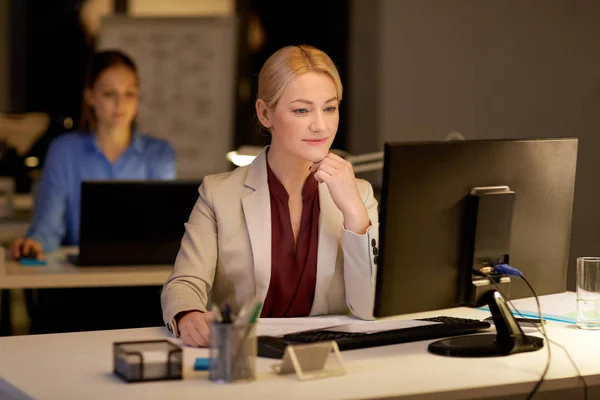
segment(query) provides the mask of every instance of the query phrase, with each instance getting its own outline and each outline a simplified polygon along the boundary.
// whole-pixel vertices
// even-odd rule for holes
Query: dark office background
[[[84,74],[87,61],[94,49],[94,39],[87,37],[79,19],[79,9],[85,0],[22,0],[10,2],[11,25],[11,112],[45,112],[51,116],[51,125],[45,135],[35,143],[29,154],[38,157],[43,165],[44,156],[50,141],[59,134],[67,130],[76,128],[80,113]],[[345,0],[334,0],[323,2],[316,0],[306,0],[291,13],[287,11],[288,3],[266,0],[237,0],[236,5],[239,29],[238,68],[238,95],[236,99],[234,147],[246,144],[265,145],[269,138],[259,127],[255,117],[254,104],[257,90],[256,79],[261,66],[271,54],[281,47],[294,44],[309,44],[327,51],[338,67],[343,81],[346,81],[349,2]],[[249,48],[247,39],[249,27],[257,24],[262,28],[264,41],[258,49]],[[346,150],[346,113],[342,113],[338,133],[333,147]],[[115,12],[127,15],[127,1],[115,0]]]
[[[597,255],[600,250],[596,228],[600,222],[600,186],[598,182],[600,138],[600,46],[600,2],[592,0],[533,0],[525,2],[464,0],[448,1],[424,0],[358,0],[304,1],[300,6],[290,2],[293,12],[283,12],[284,1],[237,0],[235,7],[239,18],[240,38],[244,39],[249,27],[259,21],[264,30],[265,40],[258,50],[250,48],[246,40],[239,40],[238,77],[238,95],[234,144],[264,144],[267,138],[257,127],[253,111],[256,75],[265,57],[284,44],[308,43],[322,48],[330,54],[340,69],[346,89],[336,147],[358,154],[381,150],[384,142],[402,140],[441,140],[451,131],[462,132],[467,139],[508,137],[575,136],[581,138],[571,247],[570,286],[574,283],[574,256]],[[94,45],[81,32],[76,15],[80,0],[0,0],[1,5],[10,4],[11,69],[10,108],[11,112],[44,111],[52,115],[52,126],[31,150],[42,159],[50,138],[76,125],[79,112],[83,66]],[[117,12],[127,13],[127,0],[114,0]]]

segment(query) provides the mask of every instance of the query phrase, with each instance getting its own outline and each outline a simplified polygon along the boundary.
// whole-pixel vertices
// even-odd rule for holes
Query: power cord
[[[540,378],[532,390],[527,397],[527,400],[531,399],[537,392],[541,386],[548,372],[551,360],[551,349],[549,343],[549,339],[546,331],[540,304],[537,294],[533,288],[517,269],[505,264],[498,264],[494,266],[495,272],[506,275],[517,276],[523,278],[533,294],[535,299],[541,324],[541,331],[539,328],[538,330],[546,340],[547,344],[546,346],[547,350],[547,359],[545,367]],[[496,285],[492,277],[488,274],[486,274],[489,280]],[[500,292],[504,298],[508,300],[504,293]],[[511,301],[510,306],[514,308]],[[499,290],[498,286],[496,290]]]
[[[566,355],[569,359],[571,363],[574,367],[578,375],[578,378],[582,381],[583,385],[584,393],[584,399],[587,400],[588,396],[588,390],[587,383],[581,372],[569,353],[567,349],[563,346],[552,340],[546,335],[546,340],[561,348]],[[539,302],[538,297],[535,291],[530,283],[524,276],[525,275],[519,274],[520,278],[525,282],[534,295],[535,297],[538,309],[540,312],[540,321],[543,322],[541,316],[541,308]],[[510,306],[520,315],[523,317],[517,310],[510,301]],[[536,327],[539,332],[541,330],[537,327]],[[546,332],[544,327],[543,331]],[[542,323],[542,327],[544,326]]]
[[[541,324],[541,328],[535,325],[534,325],[538,332],[545,338],[548,343],[551,343],[561,348],[574,367],[578,375],[578,378],[583,382],[584,395],[584,399],[588,400],[588,390],[587,383],[581,372],[566,348],[562,345],[550,339],[547,334],[545,327],[538,296],[533,287],[520,271],[515,268],[505,264],[499,264],[494,266],[495,271],[500,274],[516,276],[520,277],[526,284],[533,294],[535,299],[539,317]],[[531,399],[536,394],[543,382],[549,369],[551,358],[551,352],[550,345],[547,343],[547,353],[548,355],[546,365],[540,379],[534,387],[527,397],[527,400]],[[489,273],[480,270],[479,272],[488,278],[489,281],[494,285],[496,289],[506,300],[515,313],[521,317],[524,317],[513,304],[509,297],[504,294],[502,290]]]

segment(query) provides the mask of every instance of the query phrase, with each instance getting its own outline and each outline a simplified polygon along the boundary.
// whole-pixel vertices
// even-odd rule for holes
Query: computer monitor
[[[466,199],[475,187],[507,188],[514,193],[511,209],[512,221],[501,228],[509,233],[509,250],[510,264],[522,272],[532,284],[539,295],[563,292],[566,288],[578,142],[576,138],[554,139],[474,140],[445,142],[385,143],[380,215],[380,240],[375,308],[375,317],[381,317],[449,308],[465,305],[464,279],[465,273],[463,264]],[[533,296],[528,287],[514,278],[510,284],[510,299]]]
[[[184,225],[187,221],[198,197],[199,181],[182,181],[149,180],[151,181],[86,181],[82,183],[79,254],[75,261],[79,265],[85,266],[108,265],[162,265],[174,263],[185,229]]]

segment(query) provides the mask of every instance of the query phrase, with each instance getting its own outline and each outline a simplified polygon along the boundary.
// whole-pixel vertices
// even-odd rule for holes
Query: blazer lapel
[[[270,282],[271,272],[271,218],[270,195],[267,181],[266,158],[266,148],[256,158],[249,167],[245,185],[253,191],[242,198],[242,205],[251,245],[254,264],[254,270],[256,290],[256,295],[263,303],[266,298]]]
[[[341,213],[335,205],[327,187],[324,182],[319,185],[319,200],[320,206],[319,229],[317,267],[317,273],[315,291],[311,314],[315,315],[328,313],[328,293],[331,281],[335,271],[339,241],[340,236],[341,238],[342,218]]]

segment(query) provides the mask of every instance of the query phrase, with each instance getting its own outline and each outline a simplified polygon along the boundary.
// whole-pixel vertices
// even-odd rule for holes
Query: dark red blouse
[[[302,191],[302,209],[301,222],[297,238],[297,243],[295,244],[288,204],[289,197],[287,192],[270,168],[267,162],[268,182],[270,193],[272,238],[271,243],[271,275],[269,288],[262,311],[261,317],[279,318],[284,317],[300,317],[309,316],[314,297],[316,280],[318,245],[318,231],[320,210],[318,184],[312,174],[306,179]]]

